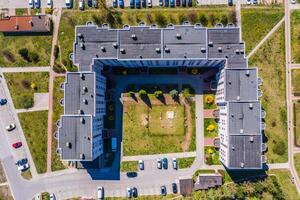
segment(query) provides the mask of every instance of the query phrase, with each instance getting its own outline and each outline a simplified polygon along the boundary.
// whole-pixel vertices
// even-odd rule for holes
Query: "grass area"
[[[60,115],[62,115],[64,111],[63,112],[63,108],[60,104],[60,99],[63,98],[64,94],[63,90],[61,90],[61,82],[62,84],[65,80],[65,78],[63,77],[56,77],[54,81],[53,101],[53,113],[52,117],[53,123],[52,127],[53,131],[52,144],[52,158],[51,156],[52,161],[51,166],[51,170],[54,171],[65,169],[65,168],[60,159],[60,156],[56,153],[57,145],[57,141],[54,137],[54,132],[56,132],[58,128],[57,127],[56,122],[60,119]]]
[[[287,162],[288,158],[287,149],[287,124],[286,109],[285,72],[285,51],[284,28],[284,23],[263,45],[249,60],[249,66],[258,66],[259,74],[263,81],[263,85],[261,87],[263,94],[261,100],[262,106],[265,110],[267,114],[265,119],[266,125],[265,135],[268,137],[268,148],[267,157],[269,163],[276,163]]]
[[[293,91],[292,89],[294,95],[296,96],[300,96],[300,71],[299,69],[293,69],[292,72],[292,87]]]
[[[218,136],[218,125],[216,121],[214,120],[216,119],[205,118],[204,121],[204,136],[206,137],[213,138]]]
[[[27,36],[29,35],[23,36],[5,36],[0,32],[0,67],[13,67],[36,66],[46,66],[50,65],[50,60],[52,36]],[[30,53],[34,53],[38,54],[39,58],[37,62],[30,62],[22,58],[22,56],[17,52],[22,48],[27,48]]]
[[[38,173],[42,173],[46,172],[47,164],[47,135],[48,115],[48,111],[37,111],[39,112],[35,112],[21,113],[18,115],[20,120],[21,125],[24,132],[24,134],[32,156]]]
[[[215,94],[205,94],[203,95],[204,109],[216,109],[217,107],[216,103],[215,102]],[[212,96],[213,102],[209,103],[209,101]]]
[[[153,105],[153,102],[151,108],[145,104],[140,102],[140,98],[138,103],[128,103],[124,104],[123,121],[123,152],[125,156],[137,155],[141,155],[162,153],[166,153],[188,151],[195,148],[195,143],[191,140],[195,140],[194,131],[193,131],[191,139],[186,145],[186,135],[184,106],[179,104],[165,105]],[[170,111],[174,113],[173,119],[167,119],[167,116]],[[155,101],[153,97],[150,96],[150,102]],[[193,107],[190,112],[193,114]]]
[[[120,171],[123,172],[138,171],[138,161],[123,161],[122,163],[121,161]]]
[[[293,184],[291,180],[292,178],[289,170],[271,170],[270,169],[269,174],[273,174],[276,175],[277,179],[277,180],[284,194],[286,200],[287,199],[296,200],[300,200],[300,198],[297,191],[295,184]]]
[[[0,200],[12,200],[14,199],[11,193],[10,189],[8,185],[4,185],[6,186],[0,186]]]
[[[29,108],[33,106],[34,97],[34,93],[43,93],[48,92],[49,74],[50,73],[44,72],[37,72],[33,73],[5,73],[5,78],[7,82],[14,105],[16,109],[27,108]]]
[[[190,168],[192,165],[195,159],[195,157],[187,157],[185,158],[177,158],[178,164],[179,169],[186,168]]]
[[[242,38],[245,42],[246,46],[246,54],[250,52],[267,34],[283,17],[284,16],[284,12],[283,7],[277,7],[269,8],[271,7],[266,7],[264,8],[243,8],[241,12],[242,34]]]
[[[205,147],[205,163],[209,165],[220,165],[221,163],[219,159],[219,152],[214,148],[216,147]]]
[[[217,6],[207,7],[203,6],[198,8],[189,8],[189,12],[184,8],[154,8],[141,11],[134,9],[111,10],[110,12],[107,10],[88,10],[83,12],[71,10],[63,10],[59,32],[59,44],[62,50],[62,58],[63,62],[67,63],[70,53],[73,52],[73,48],[75,25],[83,25],[88,21],[92,21],[99,25],[103,23],[109,23],[113,27],[122,27],[123,24],[136,25],[140,22],[143,21],[148,24],[152,24],[156,23],[160,26],[165,26],[169,23],[180,24],[184,21],[188,20],[193,23],[200,22],[205,26],[211,27],[214,24],[218,22],[235,22],[235,17],[233,20],[234,12],[233,14],[234,8]],[[67,66],[69,71],[77,70],[76,67]]]
[[[22,172],[21,175],[24,179],[29,180],[33,177],[32,176],[30,169],[26,169],[28,170]]]
[[[297,102],[294,102],[293,111],[294,119],[293,117],[294,121],[294,125],[295,141],[295,145],[299,147],[300,145],[300,102],[296,101]]]
[[[210,170],[202,169],[198,169],[200,170],[196,170],[193,175],[193,180],[196,181],[197,177],[201,174],[214,174],[215,172],[215,170]]]
[[[294,154],[294,164],[299,178],[300,176],[300,153],[296,153],[298,154]]]
[[[219,172],[221,174],[223,178],[223,182],[226,183],[232,182],[232,179],[228,172],[229,171],[223,170],[218,170],[218,174]]]
[[[291,38],[292,58],[292,62],[297,63],[299,63],[300,61],[300,10],[293,10],[291,14]]]
[[[27,14],[27,8],[17,8],[15,9],[16,15],[17,16],[22,16]]]
[[[47,192],[42,192],[41,195],[41,200],[50,200],[50,194]]]

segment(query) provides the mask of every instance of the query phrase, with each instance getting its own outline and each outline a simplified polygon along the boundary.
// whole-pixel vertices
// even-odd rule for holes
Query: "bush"
[[[22,86],[27,89],[29,89],[31,84],[30,83],[28,80],[22,80]]]
[[[205,98],[205,103],[210,105],[214,103],[214,97],[211,95],[207,95]]]
[[[214,14],[210,14],[209,16],[209,20],[212,26],[213,25],[214,26],[216,22],[216,18]]]
[[[165,27],[167,25],[167,21],[166,17],[162,14],[160,13],[156,13],[155,16],[155,20],[158,26],[163,27]]]
[[[225,26],[228,24],[228,19],[226,15],[222,15],[221,18],[220,22]]]
[[[204,26],[206,27],[208,24],[208,20],[206,15],[202,14],[201,14],[199,18],[200,23]]]
[[[2,53],[5,58],[9,61],[13,63],[15,62],[15,58],[14,54],[13,54],[9,51],[8,50],[4,50]]]
[[[20,54],[23,59],[28,61],[29,59],[28,53],[29,53],[27,48],[23,48],[19,49],[18,53]]]
[[[147,92],[144,90],[139,90],[138,94],[140,98],[145,98],[143,97],[147,96]]]
[[[59,49],[58,45],[55,45],[54,48],[54,55],[55,59],[57,59],[59,55]]]
[[[149,24],[153,24],[154,20],[153,22],[153,17],[151,13],[147,13],[146,16],[146,22]]]
[[[27,109],[33,107],[34,103],[34,101],[32,97],[33,96],[31,96],[27,94],[22,94],[24,95],[20,96],[21,97],[17,99],[18,102],[16,103],[20,105],[20,107]]]
[[[230,12],[228,16],[228,21],[231,23],[236,24],[237,23],[236,12],[235,10],[234,10]]]
[[[130,97],[134,97],[135,95],[136,94],[132,91],[129,91],[128,94]]]
[[[33,82],[32,82],[30,86],[32,90],[36,90],[37,88],[36,84]]]
[[[29,58],[29,60],[35,62],[33,63],[37,63],[39,60],[39,55],[38,54],[34,52],[30,52],[29,55],[30,60]]]
[[[178,17],[178,20],[180,24],[181,24],[186,21],[188,20],[186,16],[184,14],[180,14]]]
[[[280,141],[275,143],[273,147],[273,152],[277,154],[278,155],[283,155],[286,151],[286,145],[281,139]]]
[[[211,124],[205,129],[210,132],[215,131],[216,127],[214,124]]]
[[[194,24],[198,21],[198,17],[196,12],[194,11],[190,11],[192,12],[189,12],[187,17],[189,22],[192,22],[190,23]]]
[[[54,9],[49,8],[46,8],[45,13],[48,14],[52,14],[53,10]]]
[[[183,92],[182,92],[184,97],[187,98],[189,98],[191,96],[190,91],[190,89],[188,88],[184,88]]]
[[[157,98],[161,98],[163,96],[163,92],[159,90],[158,90],[154,92],[154,96]]]
[[[170,94],[173,99],[177,99],[179,95],[179,92],[177,90],[173,89],[174,90],[171,90],[169,94]]]

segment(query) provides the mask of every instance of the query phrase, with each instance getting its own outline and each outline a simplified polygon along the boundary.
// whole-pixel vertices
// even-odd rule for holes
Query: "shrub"
[[[48,14],[52,14],[53,10],[54,9],[49,8],[46,8],[45,13]]]
[[[140,98],[145,98],[143,97],[147,96],[147,92],[146,91],[141,89],[142,90],[139,90],[138,94]]]
[[[132,91],[129,91],[128,94],[130,97],[134,97],[135,95],[136,94]]]
[[[204,26],[206,27],[208,24],[208,20],[206,15],[202,14],[201,14],[199,18],[200,23]]]
[[[181,14],[178,16],[178,20],[181,25],[183,22],[188,20],[186,16],[184,14]]]
[[[54,55],[55,59],[57,59],[59,55],[59,49],[58,45],[55,45],[54,48]]]
[[[36,84],[33,82],[32,82],[30,86],[32,88],[30,89],[36,90],[37,88]]]
[[[198,19],[197,13],[194,11],[190,11],[192,12],[189,12],[187,17],[189,22],[192,22],[190,23],[194,24],[198,21],[197,17]]]
[[[2,53],[5,58],[9,61],[13,63],[15,62],[15,58],[14,54],[13,54],[8,50],[4,50]]]
[[[59,64],[55,63],[53,67],[53,71],[55,71],[57,73],[64,73],[65,71],[65,69]]]
[[[33,107],[34,101],[32,97],[33,96],[31,96],[27,94],[23,94],[22,97],[21,95],[19,99],[18,97],[17,104],[21,105],[19,106],[26,109]]]
[[[30,83],[28,80],[22,80],[22,86],[27,89],[29,89],[31,84]]]
[[[152,24],[153,22],[153,17],[151,13],[147,13],[146,16],[146,21],[148,24]]]
[[[29,55],[30,61],[34,61],[32,62],[37,63],[39,60],[39,55],[38,54],[34,52],[30,52]]]
[[[211,24],[211,25],[215,25],[216,21],[216,19],[215,15],[211,13],[209,16],[209,20]]]
[[[215,131],[216,127],[214,124],[210,124],[206,129],[207,131],[211,132]]]
[[[221,18],[220,22],[224,25],[226,26],[228,23],[228,19],[226,15],[222,15]]]
[[[214,103],[214,97],[211,95],[207,95],[205,98],[205,103],[210,105]]]
[[[162,14],[160,13],[156,13],[155,16],[155,20],[158,26],[163,27],[165,27],[167,25],[167,21],[166,17]]]
[[[170,94],[173,99],[177,99],[179,94],[177,90],[173,89],[174,90],[171,90],[169,94]]]
[[[184,94],[182,95],[186,98],[187,98],[191,96],[190,91],[190,89],[188,88],[184,88],[182,93]]]
[[[236,24],[237,23],[236,12],[237,11],[233,10],[229,13],[228,17],[228,21],[231,23]]]
[[[28,53],[29,53],[27,48],[23,48],[19,49],[18,53],[20,54],[23,59],[28,61],[29,59]]]
[[[159,90],[158,90],[154,92],[154,96],[157,98],[161,98],[163,94],[163,92]]]
[[[273,147],[274,154],[275,153],[278,155],[283,155],[286,151],[286,145],[281,139],[280,141],[275,143]]]

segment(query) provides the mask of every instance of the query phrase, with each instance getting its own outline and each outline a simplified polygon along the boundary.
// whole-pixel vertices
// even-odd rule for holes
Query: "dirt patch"
[[[189,103],[184,99],[182,97],[181,102],[185,107],[185,114],[186,118],[185,122],[186,130],[185,138],[181,145],[183,150],[183,151],[187,151],[189,148],[192,138],[193,133],[193,129],[191,107]]]
[[[0,166],[0,183],[3,183],[7,181],[5,175],[2,163],[1,161]]]
[[[1,199],[6,200],[13,200],[13,198],[11,194],[10,190],[8,186],[0,186],[0,199],[3,200]]]

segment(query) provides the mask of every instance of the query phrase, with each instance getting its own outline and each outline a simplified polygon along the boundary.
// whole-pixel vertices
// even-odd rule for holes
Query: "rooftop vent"
[[[155,48],[155,50],[158,54],[159,53],[161,52],[160,48]]]
[[[150,28],[157,28],[157,24],[151,24]]]
[[[87,92],[88,90],[88,88],[84,86],[82,88],[83,92]]]
[[[120,51],[122,54],[125,54],[125,49],[123,48],[121,48]]]
[[[266,163],[267,162],[267,158],[266,155],[262,155],[262,163]]]
[[[118,44],[116,43],[114,43],[112,44],[114,48],[118,48]]]
[[[80,108],[78,111],[78,114],[83,114],[83,112]]]
[[[201,23],[197,23],[193,26],[195,26],[195,28],[202,28],[202,24]]]
[[[267,143],[262,143],[262,150],[264,153],[267,149]]]
[[[165,50],[166,53],[169,53],[170,51],[170,49],[166,47]]]
[[[143,27],[146,26],[146,23],[142,21],[139,23],[139,26]]]
[[[133,40],[137,40],[137,38],[136,34],[132,34],[131,37]]]
[[[258,78],[258,85],[261,86],[263,82],[261,78]]]
[[[244,163],[242,161],[240,164],[241,168],[244,168]]]
[[[252,136],[250,136],[250,142],[253,143],[254,141],[254,137]]]
[[[89,26],[93,25],[93,22],[92,21],[88,21],[87,20],[86,25]]]
[[[184,25],[190,25],[190,22],[189,21],[185,21],[181,24]]]
[[[240,96],[237,96],[237,101],[241,100],[240,99]]]
[[[233,146],[231,148],[233,152],[235,149],[235,147]]]
[[[83,80],[85,80],[85,77],[83,73],[80,73],[80,78]]]
[[[182,37],[180,33],[177,33],[176,36],[177,39],[181,39]]]
[[[214,42],[210,41],[208,42],[208,46],[213,47],[213,43]]]
[[[85,156],[82,152],[80,155],[80,159],[84,160],[85,158]]]
[[[85,123],[85,119],[82,117],[80,117],[80,121],[83,125]]]
[[[229,28],[234,27],[236,26],[232,23],[228,23],[227,26]]]
[[[105,23],[103,23],[102,26],[102,28],[104,28],[108,29],[109,28],[109,24]]]
[[[242,48],[240,51],[241,54],[244,54],[244,50]]]
[[[261,118],[265,118],[266,116],[266,111],[265,110],[261,110]]]
[[[223,26],[223,24],[222,23],[219,23],[215,24],[215,27],[218,28],[222,28]]]
[[[101,50],[102,52],[106,52],[106,50],[104,46],[101,46]]]
[[[248,76],[249,78],[250,74],[250,70],[246,70],[246,76]]]
[[[218,47],[218,52],[222,52],[222,47]]]
[[[201,50],[202,53],[205,53],[206,52],[206,48],[202,47]]]
[[[127,30],[131,27],[127,24],[124,24],[126,25],[123,25],[123,29],[125,29]]]
[[[253,104],[251,102],[249,105],[249,109],[253,110],[251,109],[253,109]]]
[[[167,28],[174,28],[174,25],[171,23],[170,22],[167,26]]]
[[[72,146],[71,142],[66,142],[66,147],[68,148],[72,148]]]
[[[261,129],[264,130],[265,130],[266,126],[266,123],[262,122],[261,125]]]
[[[240,134],[243,134],[244,132],[244,130],[242,129],[240,129]]]
[[[228,84],[231,85],[233,83],[230,81],[228,81]]]
[[[89,104],[88,103],[87,99],[83,99],[83,103],[85,104]]]

